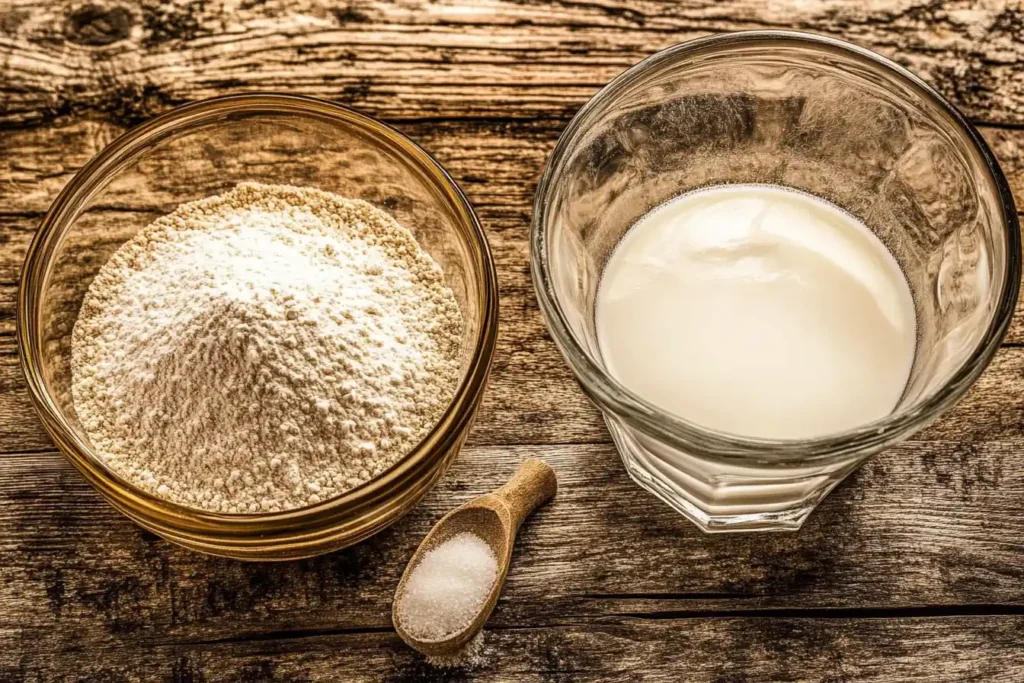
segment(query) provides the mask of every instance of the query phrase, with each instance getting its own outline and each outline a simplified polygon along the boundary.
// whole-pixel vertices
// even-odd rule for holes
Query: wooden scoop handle
[[[518,528],[528,515],[555,495],[557,488],[557,480],[554,470],[540,459],[528,458],[522,462],[514,476],[493,494],[504,502],[510,512],[514,529]]]

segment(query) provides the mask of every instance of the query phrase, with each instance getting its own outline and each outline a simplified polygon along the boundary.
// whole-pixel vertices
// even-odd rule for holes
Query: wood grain
[[[629,481],[598,415],[583,396],[543,327],[529,278],[527,240],[533,192],[546,156],[571,116],[604,82],[653,51],[701,34],[759,27],[794,28],[843,36],[913,68],[979,123],[1024,208],[1024,10],[1016,0],[965,2],[898,0],[828,2],[553,0],[287,2],[0,0],[0,681],[537,681],[1020,681],[1024,670],[1024,304],[993,364],[964,400],[933,427],[870,462],[826,500],[799,534],[708,537]],[[28,401],[16,356],[14,320],[18,272],[35,227],[58,191],[86,161],[127,128],[178,103],[253,88],[283,90],[330,98],[390,121],[434,153],[465,189],[483,221],[499,267],[502,327],[490,386],[467,450],[424,503],[393,527],[356,548],[301,562],[258,566],[210,558],[176,548],[139,529],[105,504],[51,446]],[[403,565],[426,531],[445,511],[500,484],[529,455],[543,458],[559,472],[559,496],[525,523],[508,581],[488,630],[487,663],[476,672],[434,670],[401,644],[390,625],[390,600]],[[145,208],[126,195],[107,207],[112,221]]]
[[[486,0],[477,4],[361,1],[345,6],[307,0],[240,3],[225,12],[223,3],[195,1],[165,5],[156,1],[86,4],[68,0],[41,5],[21,0],[6,11],[0,58],[7,66],[0,92],[5,105],[0,119],[16,124],[35,123],[68,114],[99,113],[118,120],[146,117],[167,105],[239,89],[285,90],[331,97],[393,119],[478,116],[532,118],[575,109],[610,78],[654,51],[711,32],[757,28],[794,28],[838,35],[881,52],[914,69],[974,118],[1008,123],[1024,121],[1024,47],[1020,9],[1013,2],[990,0],[970,8],[961,3],[884,1],[872,3],[870,11],[856,0],[825,3],[700,0],[696,2],[609,0],[603,2]]]
[[[800,534],[706,536],[657,499],[640,493],[625,473],[611,445],[468,447],[447,477],[412,514],[387,531],[352,549],[302,562],[256,565],[205,557],[161,542],[112,511],[57,454],[5,455],[0,477],[0,579],[3,613],[16,614],[27,643],[60,636],[61,625],[73,625],[77,638],[104,642],[126,631],[146,640],[159,634],[190,639],[222,639],[243,632],[389,628],[391,598],[405,564],[429,528],[447,511],[502,484],[524,457],[541,457],[558,472],[560,488],[555,500],[537,512],[523,527],[493,626],[511,628],[541,623],[566,624],[580,618],[701,616],[769,609],[913,609],[942,606],[993,606],[1024,612],[1024,514],[1019,505],[1024,488],[1018,445],[997,443],[974,446],[947,442],[907,443],[872,461],[825,501]]]
[[[307,634],[295,639],[282,639],[273,634],[258,640],[140,645],[130,639],[125,647],[91,647],[85,657],[62,651],[45,651],[19,665],[0,667],[0,679],[19,681],[231,681],[235,683],[342,681],[349,683],[438,683],[447,681],[512,682],[516,683],[636,681],[646,683],[720,683],[730,681],[753,683],[852,681],[868,683],[934,683],[963,682],[1016,683],[1024,673],[1019,652],[1024,646],[1024,616],[983,617],[870,619],[814,619],[764,616],[699,620],[650,621],[637,620],[620,623],[581,623],[555,628],[498,629],[485,633],[484,664],[475,670],[434,670],[389,632],[332,632]],[[72,657],[74,676],[67,674]]]

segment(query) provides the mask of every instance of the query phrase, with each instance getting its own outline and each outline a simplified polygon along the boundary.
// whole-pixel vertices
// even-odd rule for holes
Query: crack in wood
[[[1024,616],[1024,604],[977,604],[959,605],[930,605],[898,607],[874,607],[870,606],[811,608],[782,608],[703,610],[659,610],[640,612],[612,612],[607,616],[626,619],[654,620],[719,619],[740,619],[833,620],[876,619],[930,619],[956,617]]]

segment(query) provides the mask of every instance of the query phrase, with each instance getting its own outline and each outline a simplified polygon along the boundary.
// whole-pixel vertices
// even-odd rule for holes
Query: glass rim
[[[458,184],[433,156],[405,135],[385,123],[333,102],[306,96],[269,92],[252,92],[205,99],[174,108],[120,135],[89,160],[60,191],[44,216],[29,246],[21,273],[17,311],[17,349],[33,406],[57,447],[104,496],[129,517],[155,522],[167,531],[201,534],[210,543],[208,552],[222,554],[213,538],[230,538],[234,548],[267,546],[270,534],[288,534],[285,543],[315,543],[314,536],[402,490],[431,475],[436,461],[465,436],[485,386],[496,344],[498,324],[498,287],[493,255],[477,215]],[[473,342],[471,360],[443,414],[420,442],[379,476],[323,502],[280,512],[219,513],[168,501],[138,487],[106,466],[91,447],[81,440],[53,398],[41,371],[41,339],[38,318],[42,295],[60,240],[72,226],[77,210],[128,164],[150,147],[176,132],[198,126],[215,124],[230,114],[259,116],[288,115],[317,119],[351,128],[401,155],[437,189],[466,230],[480,290],[479,329]]]
[[[842,40],[804,32],[784,30],[753,30],[718,34],[690,40],[659,51],[619,74],[584,104],[565,129],[548,158],[535,195],[530,240],[531,275],[540,307],[552,336],[585,391],[595,403],[644,432],[676,448],[712,458],[743,461],[754,459],[778,463],[797,464],[836,459],[881,449],[921,429],[959,399],[985,369],[1000,346],[1013,317],[1021,280],[1021,233],[1014,203],[1006,178],[983,137],[958,109],[913,73],[884,56]],[[1005,276],[998,304],[982,340],[949,380],[919,403],[869,423],[848,430],[805,439],[773,439],[742,436],[705,427],[664,410],[624,386],[596,361],[573,332],[555,294],[547,263],[547,212],[555,177],[562,172],[568,155],[589,129],[588,118],[640,78],[676,61],[740,45],[768,45],[779,42],[809,48],[813,51],[841,53],[898,80],[939,109],[961,134],[963,140],[979,154],[997,193],[1007,242]]]

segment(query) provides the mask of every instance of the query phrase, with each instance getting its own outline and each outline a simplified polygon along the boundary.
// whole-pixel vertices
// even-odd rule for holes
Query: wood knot
[[[76,44],[88,46],[105,46],[124,39],[129,36],[134,20],[133,14],[127,8],[118,6],[106,7],[96,4],[88,4],[77,9],[68,16],[65,33],[67,39]]]

